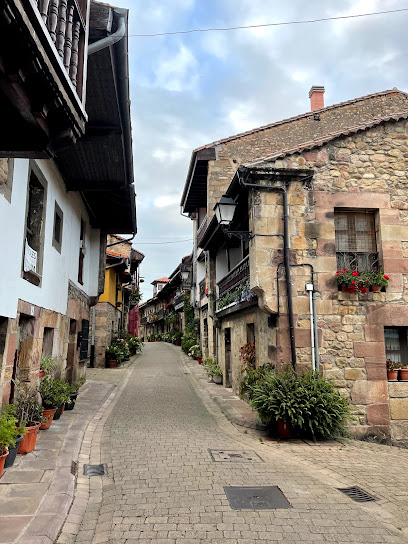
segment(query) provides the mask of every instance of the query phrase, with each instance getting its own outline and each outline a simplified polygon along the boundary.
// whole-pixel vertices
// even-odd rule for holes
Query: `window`
[[[408,327],[384,327],[384,328],[386,358],[386,359],[395,362],[400,362],[404,364],[408,364]]]
[[[81,219],[80,236],[79,262],[78,267],[78,281],[82,286],[83,284],[83,267],[85,255],[85,233],[86,227],[85,223],[83,219]]]
[[[35,172],[31,169],[29,179],[27,201],[25,243],[23,265],[23,278],[36,285],[40,285],[41,279],[43,250],[46,194],[45,184]]]
[[[379,268],[376,237],[375,212],[347,211],[335,211],[334,219],[335,221],[335,234],[337,265],[338,270],[347,268],[361,272],[373,270]]]
[[[62,238],[63,224],[63,213],[57,202],[55,202],[54,215],[54,220],[53,235],[52,244],[55,249],[61,253]]]
[[[82,321],[82,327],[80,341],[80,355],[78,359],[83,360],[87,359],[88,355],[89,332],[89,321],[84,319]]]

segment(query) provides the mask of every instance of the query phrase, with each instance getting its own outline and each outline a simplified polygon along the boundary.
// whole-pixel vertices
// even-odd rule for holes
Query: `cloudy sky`
[[[224,32],[213,32],[157,37],[129,37],[133,134],[137,199],[138,232],[133,245],[146,255],[142,268],[144,301],[152,295],[152,279],[170,275],[184,255],[191,252],[191,240],[193,223],[180,215],[179,203],[192,150],[211,141],[310,110],[308,91],[312,85],[325,85],[325,105],[396,87],[408,92],[408,41],[406,37],[408,16],[406,12],[339,21]],[[285,1],[265,0],[112,0],[112,4],[130,9],[130,34],[160,33],[199,28],[239,26],[367,13],[408,7],[404,0],[289,0]]]

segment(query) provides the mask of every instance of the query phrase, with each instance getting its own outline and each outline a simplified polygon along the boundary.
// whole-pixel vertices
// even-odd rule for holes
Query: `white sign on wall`
[[[25,244],[24,265],[24,271],[27,272],[32,271],[36,272],[37,256],[37,251],[36,251],[31,248],[26,240]]]

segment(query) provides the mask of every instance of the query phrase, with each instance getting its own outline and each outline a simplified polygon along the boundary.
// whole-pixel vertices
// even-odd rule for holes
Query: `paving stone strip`
[[[233,426],[193,376],[191,361],[187,362],[177,349],[164,343],[148,344],[132,369],[127,382],[98,422],[87,451],[80,462],[107,463],[107,476],[87,478],[78,475],[76,496],[65,525],[58,539],[58,543],[173,544],[207,543],[246,544],[274,542],[398,543],[407,542],[403,534],[372,509],[355,503],[338,491],[333,483],[347,480],[330,469],[326,479],[319,466],[319,457],[323,449],[300,443],[301,450],[313,452],[316,468],[311,461],[302,462],[294,444],[288,446],[277,443],[259,443],[259,431]],[[285,510],[232,510],[224,490],[224,486],[278,486],[293,507]],[[252,450],[264,460],[260,463],[214,462],[209,450]],[[327,446],[327,455],[350,447]],[[369,460],[372,456],[368,448],[365,457]]]

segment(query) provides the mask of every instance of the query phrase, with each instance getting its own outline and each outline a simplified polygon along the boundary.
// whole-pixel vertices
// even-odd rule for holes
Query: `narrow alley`
[[[80,464],[76,493],[71,510],[57,542],[61,544],[84,543],[187,544],[201,542],[232,544],[254,544],[258,542],[288,542],[401,543],[406,541],[387,508],[388,500],[360,505],[339,492],[335,487],[346,487],[349,477],[353,477],[353,466],[343,475],[341,471],[343,458],[363,460],[371,479],[356,481],[356,485],[370,485],[379,491],[383,488],[382,476],[392,489],[394,501],[402,500],[405,493],[402,483],[397,486],[386,472],[395,459],[393,449],[383,446],[350,442],[344,448],[339,444],[315,447],[305,444],[271,442],[258,436],[256,432],[233,426],[200,387],[194,373],[199,366],[195,361],[189,361],[176,347],[163,343],[147,344],[130,368],[128,376],[107,412],[100,420],[89,448],[89,457],[80,454],[80,461],[87,463],[106,463],[107,475],[86,477]],[[264,510],[260,508],[234,510],[230,506],[223,486],[278,486],[291,505],[288,509]],[[338,473],[331,465],[322,475],[320,464],[336,458]],[[234,455],[245,450],[252,460],[235,461]],[[403,519],[406,513],[395,502],[390,510]],[[233,453],[225,462],[214,450]],[[382,474],[375,464],[386,461]],[[397,456],[405,458],[408,454],[401,449]],[[106,371],[99,371],[101,376],[107,377]]]

